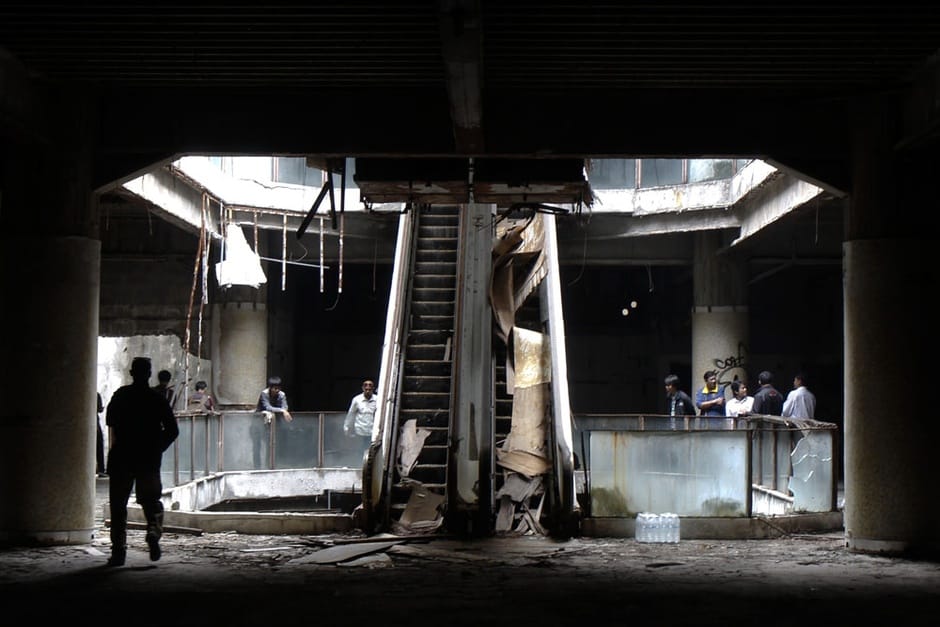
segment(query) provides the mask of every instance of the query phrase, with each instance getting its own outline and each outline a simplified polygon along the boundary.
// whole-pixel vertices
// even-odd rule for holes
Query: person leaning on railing
[[[195,392],[188,398],[187,408],[189,412],[202,413],[215,413],[215,402],[212,396],[207,390],[207,385],[206,381],[200,380],[195,385]]]

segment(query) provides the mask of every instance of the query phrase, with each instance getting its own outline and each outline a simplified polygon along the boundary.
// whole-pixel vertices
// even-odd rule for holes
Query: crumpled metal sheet
[[[545,335],[539,332],[517,327],[513,334],[513,351],[515,367],[515,388],[523,388],[551,382],[551,362],[550,345]]]

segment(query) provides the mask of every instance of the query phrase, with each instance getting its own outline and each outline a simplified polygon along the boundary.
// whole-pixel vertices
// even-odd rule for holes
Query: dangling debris
[[[218,284],[224,287],[229,287],[235,285],[244,285],[257,288],[262,284],[266,283],[266,277],[262,269],[259,255],[251,249],[246,240],[240,226],[231,222],[226,229],[225,247],[226,259],[216,264],[216,272]]]

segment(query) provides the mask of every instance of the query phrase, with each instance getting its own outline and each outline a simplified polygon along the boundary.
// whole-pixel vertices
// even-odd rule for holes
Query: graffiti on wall
[[[720,386],[726,386],[736,380],[746,380],[747,354],[747,348],[744,342],[738,342],[737,355],[712,359],[718,375],[718,382]]]

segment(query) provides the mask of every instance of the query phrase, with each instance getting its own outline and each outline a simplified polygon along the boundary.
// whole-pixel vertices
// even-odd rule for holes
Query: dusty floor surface
[[[940,625],[940,562],[848,553],[841,534],[791,536],[773,540],[710,541],[690,540],[674,545],[640,544],[625,538],[580,538],[562,542],[531,536],[464,541],[441,539],[388,546],[375,542],[364,543],[359,533],[322,536],[256,536],[233,533],[194,535],[167,533],[163,540],[164,558],[155,564],[148,560],[142,531],[130,530],[128,564],[120,568],[104,567],[110,548],[106,526],[99,516],[94,543],[84,546],[0,550],[0,624],[9,626],[67,620],[93,624],[162,625],[305,625],[329,623],[399,625],[481,625],[512,622],[527,625],[571,625],[578,622],[624,624],[642,619],[645,624],[727,625],[732,624],[790,625],[831,624],[878,625],[902,622],[907,625]],[[351,561],[317,563],[331,546],[344,551],[372,548],[374,552]],[[106,501],[106,480],[98,479],[99,500]]]

